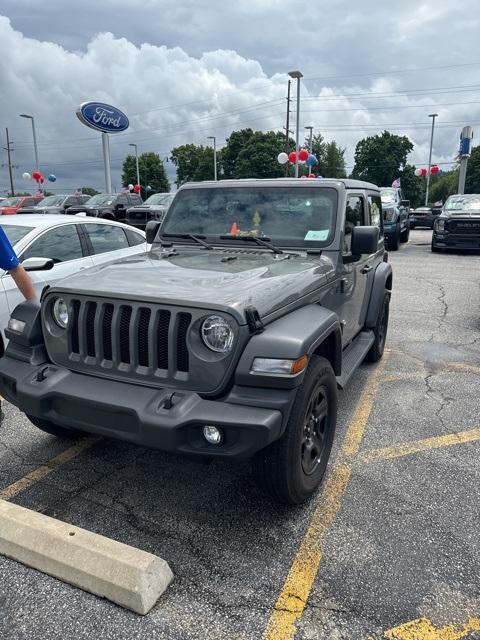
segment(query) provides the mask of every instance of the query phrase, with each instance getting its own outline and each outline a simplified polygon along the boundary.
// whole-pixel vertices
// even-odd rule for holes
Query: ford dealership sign
[[[92,128],[105,133],[113,133],[125,131],[129,126],[129,121],[127,116],[117,108],[107,104],[96,102],[86,102],[81,104],[76,114],[82,123]]]

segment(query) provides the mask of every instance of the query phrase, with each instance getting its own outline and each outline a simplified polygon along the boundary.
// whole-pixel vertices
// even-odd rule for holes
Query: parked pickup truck
[[[404,199],[402,192],[399,188],[382,188],[381,191],[384,219],[384,231],[388,249],[391,250],[398,250],[401,243],[405,243],[409,241],[410,227],[409,215],[410,211],[410,205],[409,201]]]
[[[10,341],[0,364],[0,393],[21,410],[41,430],[63,437],[89,432],[178,453],[207,458],[252,459],[255,478],[276,500],[290,504],[304,501],[315,492],[325,472],[334,437],[337,411],[337,388],[344,388],[364,359],[374,363],[383,356],[388,323],[393,270],[385,258],[381,197],[378,187],[362,181],[326,179],[311,181],[285,179],[208,182],[185,185],[178,191],[163,223],[152,221],[147,226],[147,238],[152,247],[147,253],[83,271],[45,289],[40,304],[26,302],[14,308],[6,334]]]
[[[434,222],[431,246],[432,252],[439,252],[446,249],[480,250],[480,194],[459,194],[448,197],[441,214]]]

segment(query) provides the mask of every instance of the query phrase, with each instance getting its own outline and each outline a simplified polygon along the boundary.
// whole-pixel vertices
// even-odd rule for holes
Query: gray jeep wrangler
[[[60,436],[91,432],[169,451],[208,458],[252,458],[255,478],[275,499],[287,503],[302,503],[316,490],[324,474],[334,438],[337,408],[337,388],[343,388],[364,359],[374,362],[381,358],[385,344],[393,273],[385,258],[381,199],[378,187],[361,181],[277,179],[209,182],[185,185],[178,191],[163,223],[150,222],[146,232],[153,245],[150,252],[80,272],[43,291],[41,304],[23,303],[14,309],[6,334],[10,341],[0,364],[0,392],[42,430]]]

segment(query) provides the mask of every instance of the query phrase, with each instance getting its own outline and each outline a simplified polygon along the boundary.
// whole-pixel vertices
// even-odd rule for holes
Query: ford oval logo
[[[127,116],[117,108],[107,104],[96,102],[87,102],[81,104],[76,113],[81,122],[90,127],[99,131],[107,133],[113,133],[125,131],[129,126],[129,121]]]

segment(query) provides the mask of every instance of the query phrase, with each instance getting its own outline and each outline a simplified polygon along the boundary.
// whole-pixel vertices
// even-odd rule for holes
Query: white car
[[[144,231],[111,220],[65,215],[26,215],[0,216],[0,224],[25,268],[29,271],[39,296],[45,284],[51,284],[78,271],[123,257],[144,252],[147,247]],[[0,269],[0,358],[3,354],[6,343],[4,331],[12,311],[23,298],[9,274]],[[42,258],[47,268],[30,271],[32,267],[38,268],[42,262]],[[48,260],[53,260],[54,266],[48,270]]]

